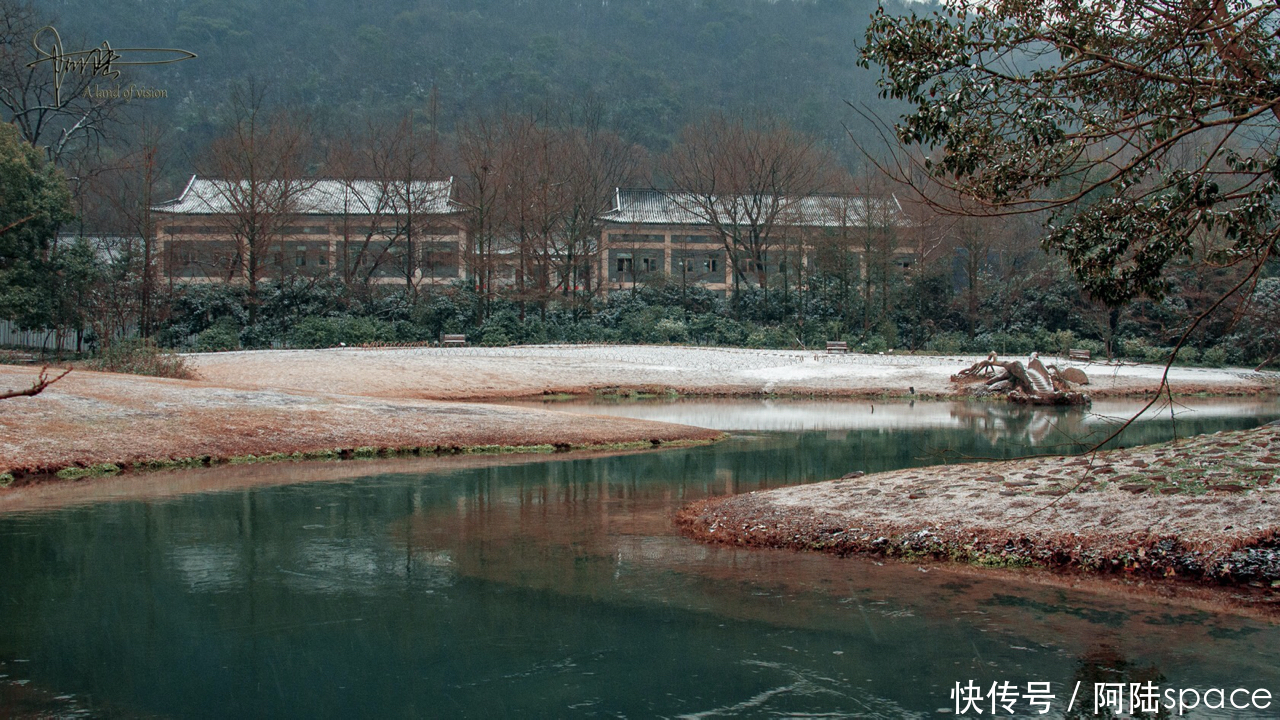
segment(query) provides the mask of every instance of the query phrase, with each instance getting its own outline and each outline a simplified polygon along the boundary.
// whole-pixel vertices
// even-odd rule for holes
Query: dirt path
[[[825,551],[958,560],[983,565],[1034,565],[1193,579],[1270,588],[1280,584],[1280,426],[1273,424],[1255,430],[1199,436],[1171,443],[1097,454],[1090,458],[1055,458],[910,469],[705,501],[682,510],[679,521],[688,534],[709,542]]]
[[[122,468],[194,459],[205,463],[298,453],[318,457],[368,455],[391,450],[417,454],[448,452],[482,446],[521,446],[532,451],[633,443],[646,444],[710,440],[720,436],[720,432],[667,423],[492,405],[376,398],[293,390],[255,390],[223,387],[212,383],[161,379],[77,370],[38,396],[5,400],[0,408],[0,471],[20,481],[29,476],[79,466],[110,464]],[[29,387],[37,374],[36,369],[0,365],[0,389]]]
[[[582,394],[612,389],[641,390],[671,390],[685,394],[751,395],[784,394],[844,396],[915,395],[949,397],[965,392],[950,382],[950,376],[980,359],[976,357],[930,357],[879,355],[829,355],[824,352],[654,346],[532,346],[508,348],[341,349],[260,351],[194,355],[189,357],[203,380],[230,387],[285,389],[383,397],[438,399],[498,399],[556,393]],[[1280,388],[1280,375],[1237,369],[1175,368],[1170,376],[1175,393],[1258,394]],[[1162,367],[1150,365],[1091,365],[1080,365],[1092,379],[1087,391],[1095,397],[1141,395],[1157,388]]]

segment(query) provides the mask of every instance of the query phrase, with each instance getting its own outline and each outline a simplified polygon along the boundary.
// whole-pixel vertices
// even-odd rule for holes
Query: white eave
[[[295,181],[299,184],[294,192],[292,213],[300,215],[334,216],[343,215],[387,215],[396,214],[402,201],[404,185],[370,180],[311,179]],[[234,199],[239,191],[231,181],[192,176],[180,196],[172,201],[153,206],[152,211],[171,214],[204,215],[222,215],[233,214]],[[445,180],[413,182],[412,191],[421,205],[414,211],[425,214],[448,215],[461,212],[453,201],[453,177]]]

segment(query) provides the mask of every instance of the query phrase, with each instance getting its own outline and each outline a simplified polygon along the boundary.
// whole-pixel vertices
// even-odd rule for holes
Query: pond
[[[703,546],[676,535],[669,518],[682,504],[701,497],[828,479],[853,470],[874,471],[974,457],[1005,457],[1088,441],[1111,425],[1090,413],[940,403],[824,402],[737,401],[561,406],[565,409],[681,420],[732,430],[732,438],[712,446],[624,454],[293,464],[204,470],[121,479],[51,492],[23,509],[0,515],[0,715],[124,717],[925,717],[952,713],[955,685],[1049,683],[1050,713],[1038,715],[1025,697],[1014,706],[1020,717],[1094,717],[1092,683],[1147,683],[1171,689],[1267,689],[1280,698],[1280,629],[1263,614],[1101,581],[1073,581],[1038,571],[987,571],[964,567]],[[1178,435],[1251,427],[1280,416],[1275,402],[1213,401],[1176,408]],[[1141,419],[1117,443],[1155,442],[1171,434],[1166,407],[1161,420]],[[1274,717],[1274,710],[1232,710],[1192,710],[1187,717]],[[1094,409],[1116,417],[1133,410],[1130,403]],[[1083,683],[1070,714],[1066,708],[1077,682]]]

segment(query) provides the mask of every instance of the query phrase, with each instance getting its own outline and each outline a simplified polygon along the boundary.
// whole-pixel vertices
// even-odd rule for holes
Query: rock
[[[1077,385],[1088,385],[1089,381],[1088,377],[1082,370],[1072,367],[1068,367],[1061,371],[1062,378],[1071,383]]]
[[[866,475],[866,471],[853,471],[842,476],[840,479],[845,480],[858,478]]]

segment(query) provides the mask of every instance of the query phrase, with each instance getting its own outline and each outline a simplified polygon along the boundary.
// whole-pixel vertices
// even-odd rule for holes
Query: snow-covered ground
[[[977,356],[839,355],[826,352],[692,347],[586,345],[582,346],[527,346],[500,348],[449,348],[280,350],[191,355],[191,360],[203,379],[225,386],[301,390],[373,396],[448,399],[512,397],[564,392],[581,393],[610,388],[637,389],[669,389],[692,394],[767,394],[870,395],[879,394],[949,396],[962,392],[949,377],[981,359]],[[1174,368],[1169,373],[1174,391],[1179,393],[1252,394],[1280,387],[1280,376],[1273,372],[1258,373],[1245,369]],[[1163,367],[1139,364],[1069,363],[1048,356],[1045,363],[1077,366],[1088,374],[1093,397],[1141,394],[1158,386]]]

